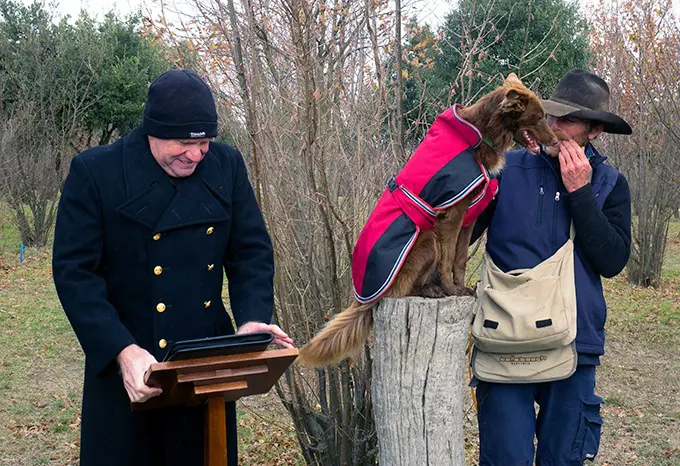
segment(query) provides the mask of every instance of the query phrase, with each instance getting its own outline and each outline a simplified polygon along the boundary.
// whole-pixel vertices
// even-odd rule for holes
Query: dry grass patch
[[[4,466],[73,465],[78,463],[81,391],[83,356],[69,324],[60,306],[52,283],[49,250],[27,250],[25,262],[18,264],[18,235],[7,221],[0,221],[0,385],[0,463]],[[674,223],[671,229],[664,271],[664,283],[659,289],[642,289],[629,285],[623,276],[605,281],[604,286],[609,305],[606,353],[598,373],[598,393],[606,400],[603,409],[604,425],[601,450],[596,465],[680,466],[680,302],[680,223]],[[304,465],[291,419],[272,391],[266,396],[251,397],[238,403],[241,465]],[[466,387],[466,451],[469,465],[477,464],[478,441],[475,412],[471,402],[470,391]],[[0,205],[0,219],[7,216]]]

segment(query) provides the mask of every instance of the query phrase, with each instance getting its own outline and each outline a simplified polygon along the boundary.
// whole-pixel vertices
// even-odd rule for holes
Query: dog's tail
[[[337,315],[311,340],[299,352],[298,362],[304,366],[319,367],[337,364],[347,357],[357,354],[362,348],[369,336],[373,323],[372,309],[373,304],[364,304],[354,301],[350,307]]]

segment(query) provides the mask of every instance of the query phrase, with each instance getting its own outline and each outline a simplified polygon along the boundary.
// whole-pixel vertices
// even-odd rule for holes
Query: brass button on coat
[[[162,274],[163,270],[164,269],[160,266],[155,266],[153,270],[155,275],[159,275]]]
[[[204,307],[207,308],[209,308],[211,304],[211,301],[205,301],[204,303]]]
[[[167,345],[167,341],[165,339],[161,339],[158,344],[161,349],[164,349]]]
[[[161,238],[161,234],[160,233],[156,233],[153,237],[154,242],[155,241],[157,241]]]
[[[209,271],[212,271],[214,268],[214,264],[210,264],[207,266],[207,270]]]
[[[214,227],[210,226],[212,227],[210,227],[206,230],[206,234],[209,235],[211,235],[214,231]]]
[[[161,302],[162,303],[158,303],[156,307],[156,310],[160,313],[164,312],[166,310],[166,306],[165,304]]]

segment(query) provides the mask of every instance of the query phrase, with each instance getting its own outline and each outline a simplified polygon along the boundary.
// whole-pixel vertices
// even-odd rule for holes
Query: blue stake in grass
[[[25,247],[23,243],[21,243],[20,246],[20,254],[19,258],[20,262],[23,262],[24,258],[24,253]]]

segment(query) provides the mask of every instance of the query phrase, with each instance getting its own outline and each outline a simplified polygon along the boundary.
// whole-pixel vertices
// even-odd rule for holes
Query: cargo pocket
[[[600,414],[600,406],[603,399],[593,394],[591,397],[581,402],[581,417],[577,433],[572,450],[572,464],[582,465],[587,460],[594,461],[599,449],[601,433],[601,428],[603,421]]]

